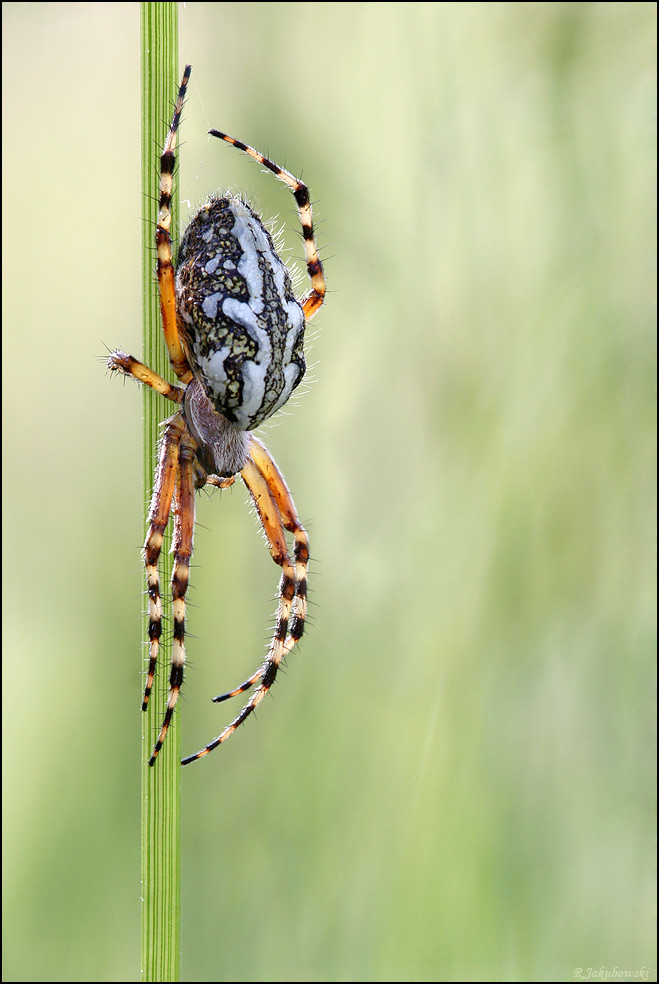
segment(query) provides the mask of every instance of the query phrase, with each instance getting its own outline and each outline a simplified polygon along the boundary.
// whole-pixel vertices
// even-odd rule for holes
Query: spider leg
[[[288,171],[270,160],[253,148],[220,131],[212,129],[209,134],[221,139],[247,154],[271,171],[292,190],[298,209],[302,229],[307,270],[311,281],[311,288],[301,301],[306,321],[310,319],[323,304],[326,291],[326,283],[314,236],[311,205],[307,186]]]
[[[164,335],[172,367],[178,378],[185,383],[192,379],[192,373],[183,350],[178,332],[177,321],[175,279],[172,257],[171,232],[171,203],[175,162],[175,151],[183,104],[192,67],[187,65],[184,71],[169,132],[161,158],[160,197],[156,235],[157,257],[157,275]]]
[[[186,765],[206,755],[229,737],[259,705],[273,684],[283,658],[301,636],[306,610],[306,571],[308,559],[308,538],[297,516],[289,493],[282,476],[266,449],[256,439],[251,438],[249,456],[241,472],[241,476],[251,495],[266,535],[273,560],[282,568],[276,626],[268,654],[260,669],[235,690],[214,700],[220,701],[243,692],[259,680],[258,685],[236,718],[204,749],[182,760],[182,765]],[[295,566],[289,555],[284,526],[293,533],[295,540]],[[293,616],[290,635],[287,627],[293,609]]]
[[[293,604],[293,616],[290,628],[290,645],[286,645],[288,651],[302,637],[307,608],[307,573],[309,557],[309,541],[308,536],[298,517],[290,492],[282,475],[270,453],[259,440],[251,436],[249,454],[267,483],[270,493],[276,504],[284,527],[293,534],[294,542],[295,574],[295,592]]]
[[[177,478],[180,440],[185,428],[182,414],[178,413],[166,423],[160,447],[159,461],[155,479],[149,515],[149,525],[143,551],[147,577],[147,584],[149,599],[149,664],[143,699],[142,710],[146,711],[152,689],[159,652],[162,627],[162,609],[158,568],[158,560],[161,552],[164,533],[170,516],[172,499]]]
[[[252,436],[250,442],[250,456],[268,487],[269,492],[276,505],[282,525],[294,535],[295,576],[295,590],[292,605],[292,616],[289,634],[284,643],[285,653],[289,652],[302,636],[303,632],[307,606],[307,593],[306,589],[309,548],[308,536],[296,513],[292,498],[282,475],[273,459],[263,444]],[[261,667],[238,687],[215,698],[213,702],[221,702],[246,691],[263,676],[268,663],[267,659],[265,665]],[[287,622],[291,616],[289,611]]]
[[[147,366],[137,360],[132,356],[117,350],[110,355],[107,361],[108,368],[112,371],[119,371],[125,375],[130,376],[147,385],[166,398],[178,403],[182,402],[185,390],[168,382]]]
[[[228,488],[234,484],[236,476],[222,477],[212,474],[205,474],[205,484],[207,484],[222,489]]]
[[[192,552],[195,513],[194,500],[194,459],[197,445],[187,431],[181,436],[178,454],[178,463],[176,481],[172,546],[174,557],[172,581],[173,637],[169,695],[164,719],[149,762],[152,767],[164,743],[182,684],[185,659],[185,600],[189,579],[189,569]]]

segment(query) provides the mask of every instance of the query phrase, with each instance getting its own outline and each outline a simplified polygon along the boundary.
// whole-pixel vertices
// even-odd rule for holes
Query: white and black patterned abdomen
[[[304,375],[305,364],[303,348],[305,317],[301,306],[294,296],[289,272],[279,257],[270,236],[253,210],[241,200],[232,198],[214,198],[201,208],[188,225],[179,248],[176,279],[180,331],[190,364],[216,410],[242,430],[251,430],[270,416],[285,403]]]

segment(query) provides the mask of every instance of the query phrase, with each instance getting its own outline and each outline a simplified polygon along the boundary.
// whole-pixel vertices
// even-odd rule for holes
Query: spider
[[[306,613],[309,542],[282,474],[262,442],[250,432],[284,405],[306,372],[303,345],[305,324],[323,304],[326,286],[315,242],[309,193],[304,183],[251,147],[214,129],[208,133],[245,152],[290,187],[298,208],[311,287],[301,300],[295,298],[289,272],[258,215],[242,197],[213,196],[196,212],[185,230],[173,265],[170,207],[177,137],[191,66],[184,71],[169,132],[160,161],[160,199],[156,231],[157,275],[163,330],[170,362],[180,384],[172,384],[131,356],[116,349],[107,360],[109,369],[130,376],[177,404],[181,408],[164,422],[143,551],[149,601],[149,659],[142,709],[146,711],[151,694],[160,650],[162,612],[158,565],[164,534],[173,507],[172,551],[174,555],[172,579],[173,636],[168,700],[162,724],[148,763],[153,766],[166,738],[183,680],[185,653],[185,603],[195,519],[194,491],[208,485],[227,489],[239,475],[247,487],[266,536],[272,560],[281,568],[275,629],[265,660],[248,679],[232,690],[213,699],[218,703],[255,687],[244,707],[231,723],[203,749],[181,761],[184,766],[203,757],[226,740],[257,707],[271,688],[283,659],[302,636]],[[294,547],[291,559],[285,531],[292,534]]]

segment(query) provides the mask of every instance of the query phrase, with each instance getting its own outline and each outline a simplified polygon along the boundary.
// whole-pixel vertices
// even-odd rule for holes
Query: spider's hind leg
[[[177,413],[166,422],[160,446],[159,461],[155,479],[149,515],[149,526],[143,550],[143,554],[146,570],[149,601],[149,662],[142,706],[142,710],[146,711],[153,686],[154,677],[159,653],[162,628],[162,608],[158,567],[158,560],[161,552],[164,534],[169,519],[178,470],[180,440],[186,426],[181,413]]]
[[[269,664],[275,659],[278,666],[281,659],[273,656],[278,645],[283,646],[285,654],[289,652],[303,635],[307,606],[307,572],[309,557],[309,545],[308,536],[297,515],[292,498],[282,475],[272,457],[261,442],[252,436],[250,443],[250,457],[258,472],[255,486],[250,488],[249,477],[242,476],[254,498],[271,548],[273,559],[283,567],[279,591],[280,600],[274,637],[268,656],[262,666],[238,687],[215,698],[213,702],[221,702],[246,691],[261,678],[265,679]],[[281,526],[293,534],[295,567],[293,576],[294,594],[290,599],[290,576],[285,565],[278,558],[279,541],[273,542],[271,536],[272,522],[261,511],[259,501],[267,502],[265,496],[257,500],[259,487],[263,481],[266,485],[268,493],[274,504],[274,526],[282,535]],[[290,565],[290,559],[286,548],[286,560]]]
[[[185,659],[185,600],[189,579],[189,567],[192,554],[195,513],[194,503],[196,443],[187,430],[180,436],[174,506],[174,527],[172,539],[172,550],[174,554],[172,581],[173,636],[169,695],[164,719],[149,762],[152,767],[164,743],[182,684]]]
[[[236,689],[220,696],[214,701],[221,701],[248,690],[253,684],[257,685],[249,700],[231,724],[215,739],[199,752],[183,760],[183,766],[203,757],[227,739],[259,705],[275,681],[282,660],[302,635],[306,613],[306,579],[309,554],[307,535],[298,518],[289,492],[282,475],[264,446],[252,436],[250,440],[249,455],[241,475],[252,497],[267,538],[273,560],[282,568],[279,590],[279,601],[273,638],[265,661],[253,675]],[[295,563],[291,560],[286,540],[285,529],[293,533]]]
[[[250,455],[266,483],[279,513],[281,521],[285,529],[292,533],[294,541],[295,579],[295,589],[293,601],[291,622],[289,627],[290,637],[287,652],[302,637],[307,611],[307,574],[309,558],[309,541],[307,533],[299,519],[289,490],[283,477],[274,460],[261,442],[252,436],[250,443]]]

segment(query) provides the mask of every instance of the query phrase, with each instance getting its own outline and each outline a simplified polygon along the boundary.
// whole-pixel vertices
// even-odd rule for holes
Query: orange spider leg
[[[192,379],[192,373],[182,347],[178,330],[175,281],[172,259],[171,232],[171,204],[177,135],[188,82],[192,66],[186,65],[180,86],[173,118],[161,159],[160,198],[156,235],[157,257],[157,275],[164,335],[172,367],[178,378],[185,384]]]
[[[160,452],[149,515],[149,525],[143,551],[146,570],[149,601],[149,664],[142,706],[142,710],[146,711],[152,689],[159,652],[162,627],[162,611],[158,567],[158,560],[161,552],[164,534],[170,515],[172,499],[176,483],[178,468],[179,447],[185,424],[181,413],[177,413],[166,423],[160,447]]]
[[[153,370],[126,353],[116,350],[110,356],[107,361],[108,368],[112,371],[118,371],[137,380],[142,383],[149,386],[166,398],[178,403],[182,402],[185,390],[168,382]]]
[[[179,446],[174,511],[174,526],[172,538],[172,549],[174,556],[172,580],[173,637],[169,697],[163,722],[148,765],[153,766],[165,739],[182,685],[185,659],[185,600],[189,579],[189,569],[193,543],[194,517],[194,462],[197,445],[186,431],[181,437]]]
[[[303,635],[307,606],[307,574],[309,555],[309,543],[308,536],[297,515],[293,501],[284,479],[275,462],[263,444],[252,436],[250,442],[250,457],[261,474],[276,505],[282,525],[293,534],[294,540],[295,574],[295,589],[292,606],[292,616],[289,634],[284,643],[284,648],[287,654]],[[215,698],[213,702],[221,702],[248,690],[263,675],[268,663],[266,658],[266,663],[238,687]]]
[[[308,536],[298,517],[290,492],[280,471],[269,452],[259,440],[252,436],[250,442],[250,456],[264,478],[279,511],[284,528],[293,534],[294,542],[295,572],[295,592],[292,623],[290,627],[290,638],[286,643],[287,652],[300,639],[303,633],[307,607],[307,573],[309,557],[309,541]]]
[[[312,284],[311,290],[302,298],[301,302],[307,322],[323,304],[326,291],[326,283],[314,236],[311,205],[307,186],[288,171],[270,160],[253,148],[219,130],[211,129],[208,134],[221,139],[247,154],[272,172],[292,190],[298,209],[303,235],[307,270]]]
[[[274,682],[281,662],[287,652],[287,631],[292,605],[296,592],[295,569],[289,555],[282,519],[277,503],[269,488],[267,480],[254,460],[248,458],[240,474],[251,495],[267,538],[272,559],[283,569],[279,587],[279,601],[274,634],[268,654],[263,664],[247,681],[234,691],[215,699],[220,701],[244,691],[259,680],[259,684],[236,718],[224,729],[220,735],[199,752],[182,760],[182,765],[186,765],[206,755],[229,737],[259,705]]]
[[[226,489],[233,485],[236,479],[236,476],[226,477],[222,477],[212,474],[206,474],[204,483],[222,489]]]

